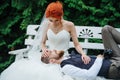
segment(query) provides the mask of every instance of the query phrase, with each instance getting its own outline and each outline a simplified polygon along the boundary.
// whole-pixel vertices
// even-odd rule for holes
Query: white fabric
[[[48,47],[51,49],[59,50],[63,50],[67,53],[63,56],[67,56],[69,54],[66,52],[69,47],[70,36],[69,32],[65,30],[61,30],[60,32],[56,34],[50,29],[49,28],[47,33],[48,37],[48,41],[50,42],[48,42],[50,46]]]
[[[91,68],[87,70],[88,69],[82,69],[69,64],[64,66],[61,70],[63,72],[68,75],[72,76],[73,77],[82,78],[80,77],[93,80],[96,78],[99,71],[102,65],[102,63],[103,59],[101,58],[97,58]]]
[[[32,48],[29,52],[30,54],[32,50],[33,51],[35,51],[38,50],[36,51],[41,50],[41,45],[40,47],[42,39],[42,38],[44,35],[44,33],[46,29],[48,26],[49,21],[44,17],[46,16],[43,16],[43,18],[39,27],[36,35],[35,36],[33,44],[34,44]]]

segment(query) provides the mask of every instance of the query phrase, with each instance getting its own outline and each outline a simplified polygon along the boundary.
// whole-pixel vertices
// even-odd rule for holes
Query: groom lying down
[[[61,71],[65,74],[69,75],[75,78],[75,77],[80,78],[78,77],[82,78],[93,79],[97,77],[95,76],[101,76],[107,78],[109,78],[109,68],[111,67],[111,63],[109,59],[104,59],[103,55],[99,55],[96,57],[94,56],[93,58],[91,55],[91,59],[90,63],[86,64],[83,63],[81,57],[81,55],[80,54],[76,54],[76,52],[74,51],[72,51],[69,57],[69,58],[64,60],[63,57],[64,51],[63,51],[51,50],[53,51],[48,51],[48,56],[43,56],[41,57],[41,61],[47,64],[51,63],[60,64],[61,68]],[[114,72],[118,73],[118,76],[114,76],[114,78],[119,79],[120,79],[120,71],[119,69],[114,71]]]

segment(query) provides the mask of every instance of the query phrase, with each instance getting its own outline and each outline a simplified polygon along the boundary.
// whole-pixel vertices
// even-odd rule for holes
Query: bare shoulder
[[[66,27],[69,28],[73,28],[74,27],[74,23],[70,21],[65,20],[64,22]]]

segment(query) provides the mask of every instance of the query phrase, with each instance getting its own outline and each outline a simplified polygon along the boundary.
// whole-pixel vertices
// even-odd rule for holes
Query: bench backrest
[[[105,48],[104,47],[102,41],[101,31],[102,27],[88,26],[75,26],[77,34],[77,36],[80,40],[82,39],[82,41],[81,41],[80,42],[81,45],[85,52],[87,53],[87,50],[90,49],[97,49],[101,50]],[[27,30],[26,36],[27,34],[28,36],[27,40],[26,38],[25,41],[25,45],[30,46],[34,45],[33,44],[33,41],[34,37],[37,33],[37,30],[36,29],[41,25],[28,25]],[[74,42],[70,41],[70,46],[69,44],[70,49],[72,47],[74,47],[73,43]],[[117,28],[118,31],[120,31],[120,29]],[[91,39],[92,42],[90,42]],[[102,43],[99,43],[100,42]]]

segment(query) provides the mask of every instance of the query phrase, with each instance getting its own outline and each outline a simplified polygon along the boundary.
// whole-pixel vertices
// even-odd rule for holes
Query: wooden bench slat
[[[28,25],[26,35],[36,35],[37,33],[38,32],[34,29],[36,29],[41,25]]]
[[[30,46],[35,45],[33,44],[34,40],[35,39],[25,39],[25,45],[32,45]]]
[[[80,42],[80,46],[81,44],[82,48],[87,49],[97,49],[101,50],[105,48],[104,47],[102,43],[86,43]],[[74,46],[73,42],[70,42],[69,46],[70,48],[74,47]]]

